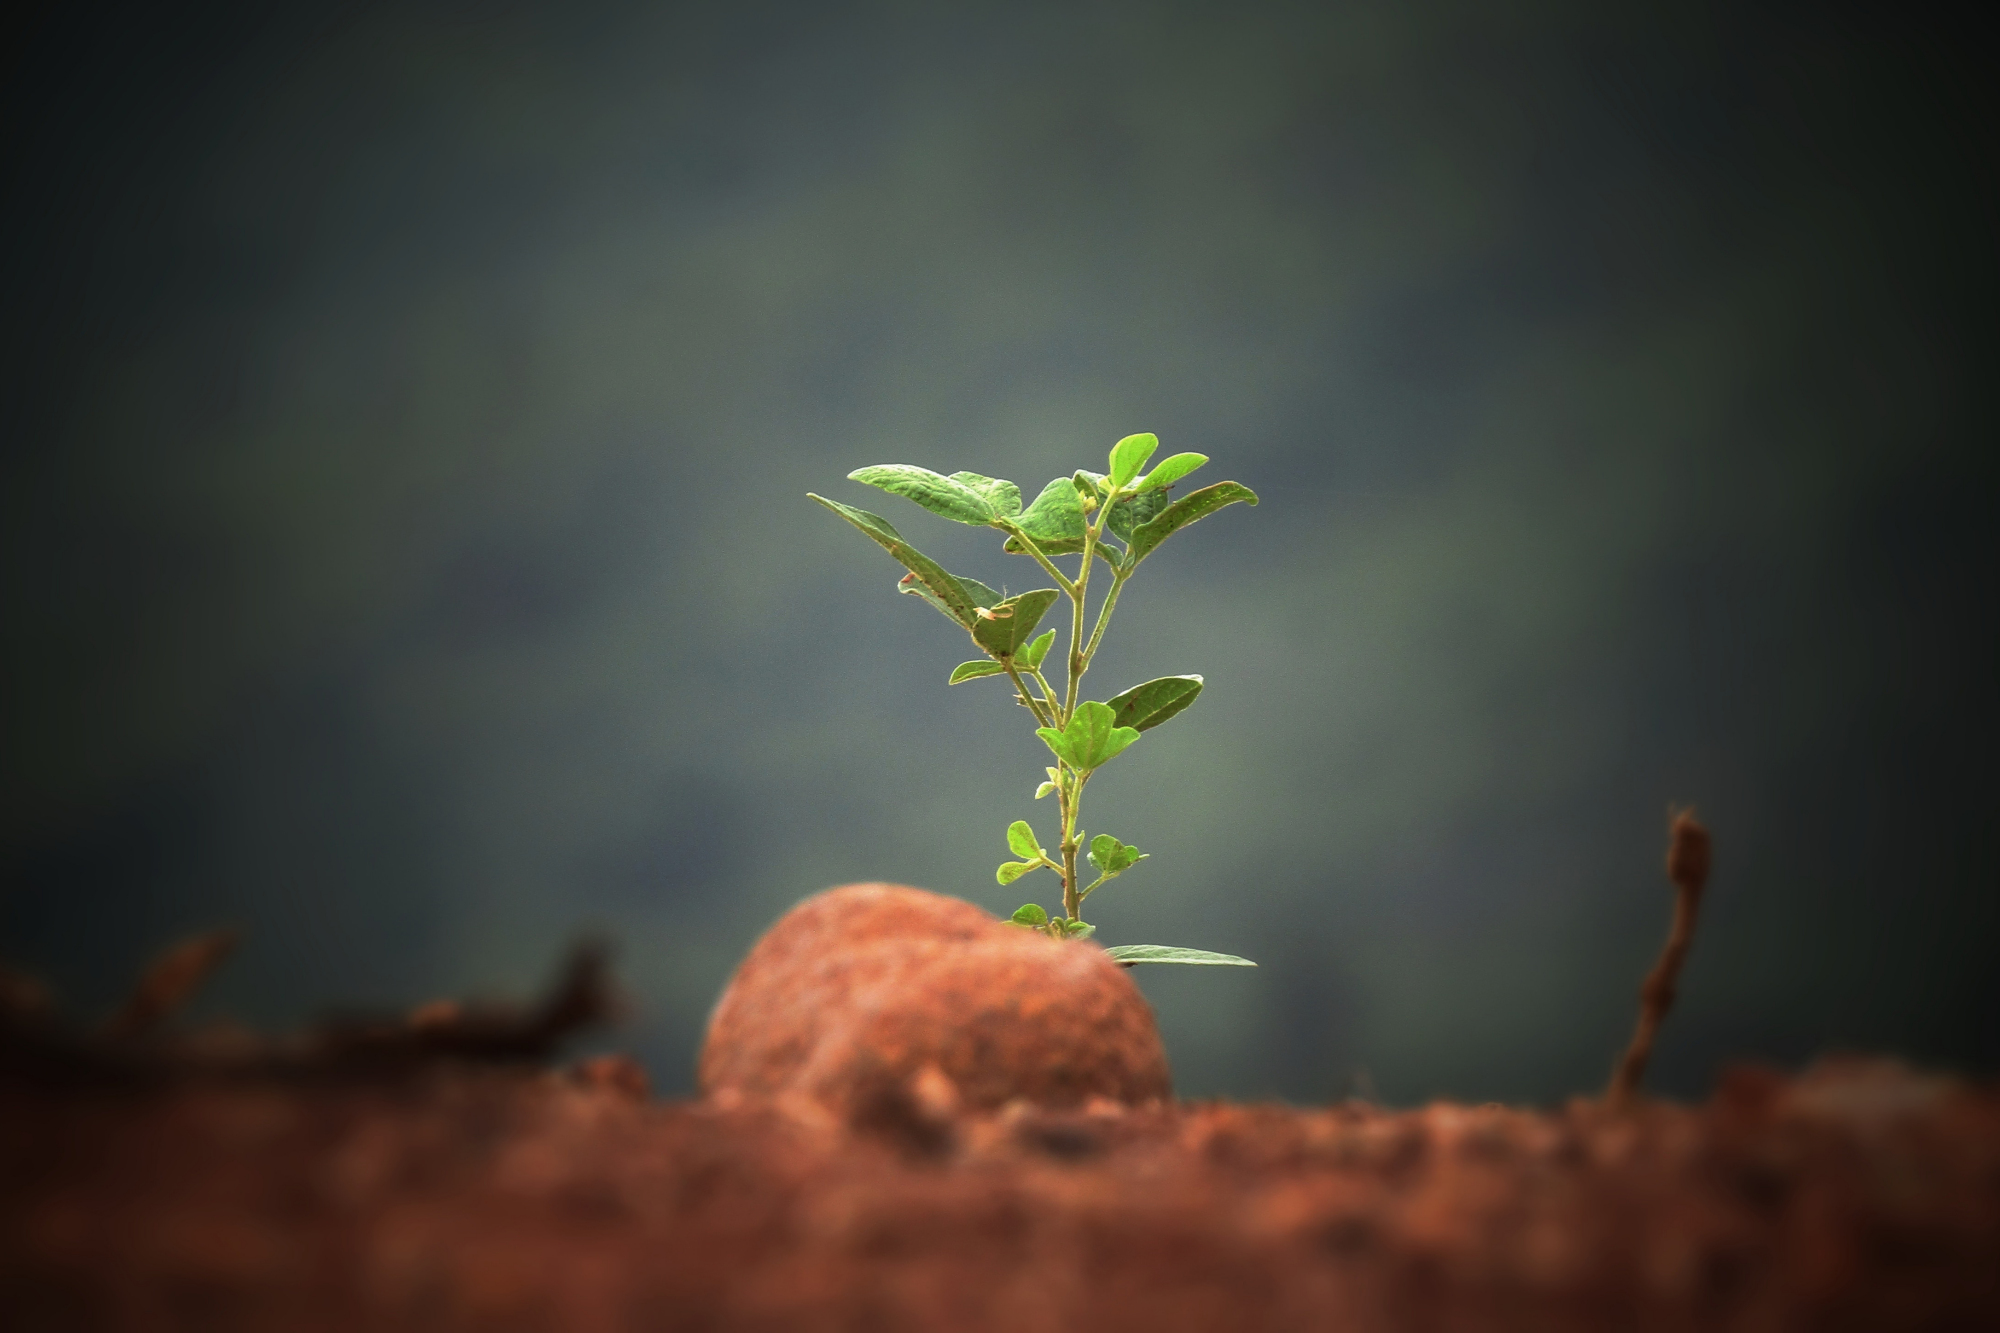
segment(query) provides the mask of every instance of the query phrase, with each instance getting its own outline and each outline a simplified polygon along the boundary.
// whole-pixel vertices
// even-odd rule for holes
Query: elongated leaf
[[[1253,961],[1236,956],[1189,948],[1155,945],[1122,945],[1109,947],[1106,951],[1112,958],[1127,966],[1145,963],[1166,963],[1202,965],[1258,966]]]
[[[1038,800],[1056,791],[1058,786],[1052,781],[1046,781],[1039,785],[1034,794],[1034,798]]]
[[[1009,885],[1022,876],[1038,868],[1040,861],[1008,861],[1001,864],[996,871],[996,880],[1001,886]]]
[[[1048,483],[1040,494],[1016,520],[1019,528],[1045,552],[1051,554],[1068,553],[1080,550],[1084,535],[1084,514],[1074,487],[1068,478],[1059,478]],[[1011,553],[1026,554],[1026,547],[1010,536],[1003,548]]]
[[[1011,919],[1014,923],[1026,926],[1037,927],[1045,925],[1049,919],[1047,912],[1037,904],[1029,903],[1021,906],[1012,914]]]
[[[1184,710],[1194,702],[1205,684],[1201,675],[1182,675],[1154,679],[1117,695],[1108,702],[1117,724],[1142,732],[1157,726]]]
[[[876,515],[808,492],[809,498],[834,512],[874,540],[907,568],[927,593],[926,599],[948,616],[969,630],[977,623],[972,609],[979,603],[969,599],[962,582],[906,542],[894,527]]]
[[[1019,489],[1012,481],[990,478],[973,472],[958,472],[951,475],[949,479],[979,493],[993,506],[999,516],[1011,517],[1020,513],[1022,505]]]
[[[1050,607],[1061,594],[1056,589],[1042,589],[1019,594],[989,607],[994,618],[979,618],[973,632],[974,640],[997,658],[1014,657],[1030,638]]]
[[[1228,505],[1239,501],[1255,505],[1259,498],[1250,489],[1232,481],[1224,481],[1195,491],[1176,500],[1156,517],[1134,529],[1131,546],[1134,562],[1142,560],[1175,532]]]
[[[1007,829],[1007,841],[1011,851],[1018,857],[1032,859],[1043,855],[1037,838],[1028,822],[1024,820],[1016,820]]]
[[[1157,436],[1151,433],[1139,433],[1122,438],[1110,451],[1109,474],[1115,484],[1122,487],[1134,479],[1157,449],[1159,444]]]
[[[1115,876],[1128,869],[1139,860],[1148,858],[1136,846],[1124,844],[1113,835],[1101,834],[1091,840],[1088,858],[1102,876]]]
[[[1038,669],[1056,638],[1056,630],[1050,629],[1026,645],[1016,653],[1017,662],[1030,670]]]
[[[1040,728],[1037,732],[1057,755],[1073,767],[1086,772],[1102,766],[1138,739],[1137,729],[1116,725],[1112,709],[1106,704],[1088,701],[1078,706],[1067,727],[1060,732],[1050,728]]]
[[[1004,674],[1004,667],[997,662],[989,659],[964,662],[954,669],[948,681],[948,685],[954,685],[978,678]]]
[[[901,495],[946,518],[972,525],[988,525],[1001,514],[988,494],[961,481],[913,465],[876,465],[862,468],[848,474],[851,479]]]
[[[1133,490],[1142,492],[1171,486],[1209,461],[1208,457],[1198,453],[1186,452],[1170,456],[1157,465],[1149,473],[1133,482]]]
[[[898,584],[898,592],[917,596],[951,619],[958,619],[946,604],[912,573],[904,575]],[[990,606],[1001,596],[998,592],[976,579],[951,575],[955,579],[965,599],[974,607]]]

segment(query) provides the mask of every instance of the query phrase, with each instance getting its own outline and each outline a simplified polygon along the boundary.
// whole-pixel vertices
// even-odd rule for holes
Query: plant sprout
[[[1034,798],[1056,797],[1060,835],[1052,855],[1027,820],[1014,820],[1005,837],[1013,857],[995,871],[1002,886],[1045,867],[1061,878],[1061,913],[1053,916],[1037,903],[1023,904],[1011,920],[1058,938],[1087,938],[1096,929],[1082,918],[1087,898],[1148,856],[1108,832],[1088,837],[1080,821],[1084,790],[1095,774],[1150,730],[1185,711],[1204,688],[1201,675],[1168,676],[1145,682],[1103,702],[1080,699],[1081,683],[1101,645],[1125,584],[1167,537],[1230,504],[1259,502],[1255,492],[1233,481],[1219,482],[1174,499],[1170,489],[1209,460],[1199,453],[1177,453],[1141,474],[1158,447],[1156,435],[1130,434],[1112,447],[1107,474],[1082,471],[1052,480],[1025,510],[1016,484],[970,472],[943,475],[910,464],[863,467],[848,478],[900,495],[949,520],[1001,531],[1004,551],[1031,557],[1058,585],[1005,597],[977,580],[952,575],[909,544],[891,524],[874,514],[812,494],[808,495],[885,548],[907,571],[897,589],[920,597],[967,632],[983,656],[956,667],[947,684],[1004,676],[1054,759]],[[1255,965],[1232,955],[1162,945],[1122,945],[1106,950],[1122,963]],[[1058,630],[1035,631],[1053,606],[1066,596],[1071,609],[1068,653],[1049,661]],[[1087,608],[1094,563],[1106,564],[1112,584],[1100,599],[1093,626]],[[1081,558],[1073,579],[1054,560],[1073,554]],[[1086,884],[1079,868],[1079,852],[1096,875]],[[1043,671],[1063,665],[1061,690]]]

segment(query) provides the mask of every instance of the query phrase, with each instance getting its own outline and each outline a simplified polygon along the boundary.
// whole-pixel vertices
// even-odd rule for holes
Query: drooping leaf
[[[1184,710],[1193,703],[1203,688],[1203,677],[1199,675],[1182,675],[1154,679],[1119,694],[1108,702],[1117,724],[1142,732],[1157,726]]]
[[[1122,498],[1112,506],[1107,525],[1114,535],[1129,543],[1134,528],[1149,521],[1167,508],[1171,502],[1171,497],[1165,489],[1158,489]]]
[[[849,478],[908,498],[943,517],[971,525],[987,525],[1001,515],[993,499],[985,492],[956,479],[911,465],[875,465],[851,471]]]
[[[1060,478],[1050,482],[1015,522],[1046,554],[1062,554],[1080,550],[1084,535],[1084,514],[1074,487],[1068,478]],[[1025,554],[1027,548],[1011,536],[1002,548],[1012,553]]]
[[[954,669],[948,681],[948,686],[979,678],[1004,674],[1004,667],[999,663],[990,659],[982,659],[963,663]]]
[[[950,619],[958,619],[941,599],[913,573],[904,576],[898,583],[899,592],[918,596]],[[974,607],[990,606],[1001,594],[979,580],[952,575],[965,599]]]
[[[1072,939],[1080,939],[1087,938],[1095,933],[1096,927],[1091,923],[1080,921],[1065,921],[1064,929],[1068,937]]]
[[[1040,857],[1043,853],[1037,838],[1028,822],[1024,820],[1018,820],[1009,825],[1006,837],[1010,849],[1017,856],[1031,859]]]
[[[1109,458],[1109,476],[1115,485],[1122,488],[1136,477],[1158,447],[1158,437],[1151,433],[1140,433],[1125,437],[1112,447]]]
[[[957,472],[948,479],[959,483],[977,492],[987,499],[1000,517],[1011,517],[1020,513],[1022,505],[1019,489],[1013,482],[1000,479],[990,478],[973,472]]]
[[[1154,518],[1134,529],[1131,544],[1133,563],[1143,559],[1175,532],[1228,505],[1239,501],[1255,505],[1259,498],[1250,489],[1232,481],[1225,481],[1194,491],[1174,501]]]
[[[1128,869],[1139,860],[1148,858],[1135,846],[1124,844],[1111,834],[1101,834],[1091,840],[1088,858],[1102,876],[1115,876]]]
[[[1106,951],[1112,958],[1127,966],[1145,963],[1166,963],[1202,965],[1258,966],[1253,961],[1236,956],[1189,948],[1155,945],[1122,945],[1109,947]]]
[[[1001,601],[997,605],[982,603],[992,613],[992,618],[978,617],[972,634],[976,642],[996,657],[1013,657],[1030,637],[1050,607],[1061,594],[1055,589],[1042,589],[1019,594]]]
[[[1208,456],[1197,453],[1185,452],[1168,457],[1133,483],[1132,490],[1142,492],[1171,486],[1209,461]]]
[[[1037,904],[1029,903],[1021,906],[1012,914],[1011,919],[1016,924],[1038,928],[1047,924],[1049,918],[1047,912]]]
[[[808,492],[809,498],[834,512],[874,540],[907,568],[922,587],[925,599],[969,631],[975,623],[974,607],[985,603],[975,602],[966,593],[965,584],[905,541],[894,527],[876,515]]]
[[[1038,868],[1040,861],[1008,861],[1001,864],[996,871],[996,881],[1002,885],[1009,885],[1022,876]]]
[[[1060,732],[1052,728],[1040,728],[1037,733],[1054,752],[1074,768],[1087,772],[1103,765],[1138,739],[1137,729],[1116,725],[1112,709],[1106,704],[1088,701],[1078,706],[1067,727]]]
[[[1016,661],[1028,670],[1038,670],[1056,637],[1056,630],[1050,629],[1026,645],[1016,653]]]

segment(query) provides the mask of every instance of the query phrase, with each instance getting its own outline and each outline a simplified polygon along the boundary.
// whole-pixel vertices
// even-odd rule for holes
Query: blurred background
[[[0,409],[5,661],[0,959],[44,976],[74,1013],[102,1014],[151,951],[185,931],[234,921],[247,939],[200,1009],[266,1027],[448,994],[527,995],[580,932],[614,939],[635,1013],[610,1038],[683,1092],[710,1004],[755,935],[802,894],[851,879],[903,880],[1008,912],[1048,878],[995,885],[1008,820],[1054,816],[1030,799],[1046,756],[997,683],[944,684],[970,645],[896,583],[895,562],[803,497],[808,488],[881,513],[951,569],[1020,591],[1047,581],[997,541],[842,478],[869,462],[978,470],[1036,489],[1144,429],[1263,495],[1173,539],[1131,587],[1091,682],[1098,698],[1162,673],[1205,673],[1208,692],[1094,783],[1086,822],[1154,855],[1092,902],[1103,940],[1200,945],[1255,957],[1260,970],[1141,969],[1185,1095],[1555,1100],[1602,1085],[1672,905],[1661,867],[1669,803],[1694,803],[1718,841],[1710,905],[1655,1067],[1657,1088],[1699,1096],[1722,1061],[1864,1048],[1978,1074],[2000,1067],[1992,381],[1987,355],[1997,284],[1990,63],[1968,32],[1832,5],[736,4],[61,7],[9,22],[0,162]]]

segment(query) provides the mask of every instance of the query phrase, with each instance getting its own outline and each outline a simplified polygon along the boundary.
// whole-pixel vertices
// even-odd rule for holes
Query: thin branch
[[[233,928],[223,928],[192,937],[164,951],[148,967],[126,1003],[101,1030],[104,1038],[115,1041],[141,1037],[153,1032],[188,1001],[222,962],[235,951],[241,935]]]
[[[1711,866],[1711,838],[1690,809],[1679,812],[1672,821],[1666,866],[1668,877],[1678,892],[1668,941],[1640,991],[1641,1009],[1633,1037],[1615,1071],[1605,1097],[1612,1110],[1627,1109],[1637,1100],[1658,1031],[1676,999],[1677,979],[1692,943],[1701,901]]]
[[[1022,702],[1033,713],[1043,726],[1055,726],[1053,720],[1046,714],[1027,688],[1017,669],[1011,662],[1003,663],[1005,671],[1016,687]]]
[[[1032,539],[1013,522],[1005,522],[999,525],[1004,532],[1021,543],[1025,551],[1036,559],[1051,576],[1056,579],[1060,588],[1073,599],[1078,596],[1077,587],[1051,560]]]
[[[1101,608],[1094,630],[1084,651],[1084,656],[1086,667],[1098,648],[1127,577],[1123,572],[1114,573],[1114,584]]]

